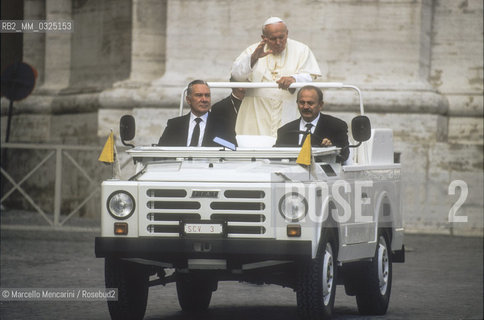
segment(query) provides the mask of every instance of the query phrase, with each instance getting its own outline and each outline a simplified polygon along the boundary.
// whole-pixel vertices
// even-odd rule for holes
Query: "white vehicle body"
[[[136,173],[130,180],[107,180],[102,183],[102,235],[96,239],[96,256],[133,262],[143,267],[145,272],[159,274],[158,284],[179,280],[178,275],[202,274],[216,282],[222,280],[238,280],[259,283],[273,283],[298,289],[302,265],[318,259],[325,233],[331,230],[332,266],[323,265],[339,276],[334,281],[345,284],[348,293],[358,295],[359,282],[351,278],[358,263],[370,263],[379,253],[380,236],[384,234],[389,245],[387,254],[392,262],[404,262],[404,232],[400,201],[400,164],[393,161],[392,131],[387,129],[373,129],[371,138],[355,150],[353,164],[343,165],[335,161],[340,148],[312,148],[313,163],[308,167],[295,163],[301,148],[241,147],[235,151],[218,148],[162,147],[136,147],[127,151],[136,163]],[[119,192],[126,194],[133,203],[129,214],[121,218],[109,211],[110,199]],[[182,308],[189,310],[199,306],[191,301],[187,304],[180,285],[179,297]],[[165,276],[165,269],[174,269],[173,276]],[[330,292],[334,280],[323,278],[329,284]],[[120,233],[117,228],[121,223],[124,231]],[[338,87],[335,83],[328,87]]]
[[[251,150],[221,151],[217,148],[204,147],[195,149],[179,147],[138,147],[128,151],[139,163],[139,171],[145,172],[132,181],[109,180],[102,183],[102,197],[104,205],[113,192],[122,190],[132,195],[136,202],[136,209],[129,218],[122,221],[128,223],[128,233],[122,238],[180,238],[180,231],[175,231],[183,220],[217,221],[217,215],[224,214],[251,221],[245,222],[228,220],[226,239],[266,239],[298,241],[309,241],[311,245],[311,257],[314,258],[324,220],[335,222],[339,232],[339,262],[351,261],[373,256],[376,241],[377,229],[379,225],[392,229],[392,250],[400,250],[403,244],[403,228],[400,210],[400,164],[356,164],[346,166],[325,161],[314,163],[311,172],[295,162],[301,148],[275,148]],[[308,213],[301,225],[303,229],[301,237],[293,238],[287,236],[285,227],[288,223],[279,211],[277,204],[289,189],[295,189],[308,200]],[[107,208],[103,205],[102,226],[102,237],[115,237],[113,225],[119,221],[106,212]],[[324,159],[336,154],[336,147],[312,150],[317,159],[324,154]],[[236,207],[213,209],[213,203],[218,204],[226,203]],[[251,194],[244,198],[243,191],[261,193],[261,198],[256,198]],[[261,204],[260,209],[245,208],[243,204]],[[247,232],[230,232],[236,227],[247,228]],[[241,195],[226,197],[227,192],[240,191]],[[159,217],[169,214],[177,215],[177,220],[169,216],[166,221]],[[166,191],[167,196],[156,196],[157,190]],[[170,159],[156,161],[157,157]],[[330,212],[331,203],[336,207]],[[185,207],[188,201],[193,207]],[[178,191],[182,194],[168,195]],[[162,207],[155,208],[158,202]],[[162,205],[169,202],[165,209]]]

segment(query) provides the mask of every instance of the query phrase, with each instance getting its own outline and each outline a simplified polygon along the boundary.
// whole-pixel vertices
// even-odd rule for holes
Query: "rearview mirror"
[[[371,125],[368,117],[367,117],[363,115],[359,115],[352,119],[352,135],[354,140],[360,142],[360,143],[369,140],[371,135]]]
[[[121,117],[120,122],[120,134],[121,140],[124,145],[134,147],[134,145],[130,144],[128,144],[124,141],[134,139],[135,135],[135,120],[133,116],[129,115],[125,115]]]

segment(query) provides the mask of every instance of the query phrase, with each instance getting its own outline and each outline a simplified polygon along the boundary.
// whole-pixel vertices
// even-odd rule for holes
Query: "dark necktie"
[[[241,103],[242,101],[232,96],[231,99],[232,104],[234,109],[235,114],[237,115],[240,108]]]
[[[193,130],[192,136],[191,139],[190,146],[198,146],[199,136],[200,138],[200,122],[203,120],[200,118],[195,118],[196,124]]]
[[[306,130],[304,134],[302,139],[301,140],[300,145],[303,145],[304,142],[307,136],[307,135],[311,133],[311,129],[313,125],[310,123],[308,123],[304,126],[306,126]]]

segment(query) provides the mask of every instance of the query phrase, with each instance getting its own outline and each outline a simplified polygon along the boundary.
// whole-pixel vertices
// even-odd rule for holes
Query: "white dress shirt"
[[[311,130],[311,134],[313,134],[315,130],[315,128],[318,123],[320,116],[320,114],[318,114],[318,115],[313,121],[309,122],[306,122],[301,116],[299,130],[302,131],[306,131],[307,129],[306,125],[309,123],[313,124],[312,125]],[[304,134],[300,133],[299,136],[299,145],[301,145]]]
[[[200,117],[202,120],[199,125],[200,127],[200,131],[199,140],[197,146],[201,146],[203,140],[208,116],[208,112],[206,113]],[[192,113],[190,113],[189,131],[188,132],[187,141],[186,145],[189,146],[191,141],[192,134],[197,122],[194,119],[198,117]]]

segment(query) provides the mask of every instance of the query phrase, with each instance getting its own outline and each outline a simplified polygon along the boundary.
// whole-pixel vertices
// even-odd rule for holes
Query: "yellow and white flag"
[[[311,139],[311,134],[308,134],[305,139],[300,152],[296,161],[296,163],[303,165],[309,166],[312,164]]]
[[[108,164],[110,163],[114,163],[115,159],[114,142],[114,135],[112,131],[111,132],[106,142],[100,155],[98,159],[100,161]]]
[[[118,158],[113,131],[112,130],[108,138],[98,159],[100,161],[106,164],[113,164],[112,168],[113,174],[113,178],[119,179],[121,175],[121,171],[120,162]]]

